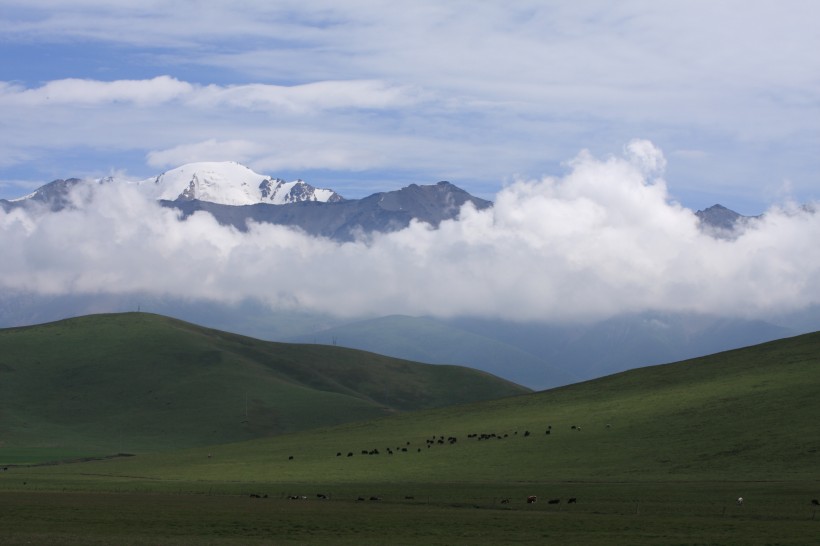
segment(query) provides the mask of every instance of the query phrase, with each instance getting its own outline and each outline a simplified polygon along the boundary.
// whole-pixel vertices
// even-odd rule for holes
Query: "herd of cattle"
[[[397,453],[406,453],[413,450],[411,441],[406,441],[405,445],[400,445],[395,447],[389,446],[381,450],[378,448],[371,448],[356,450],[362,455],[379,455],[383,453],[390,455]],[[494,439],[501,440],[520,435],[517,430],[511,434],[507,433],[473,433],[467,434],[467,438],[479,441],[494,440]],[[428,450],[437,445],[455,445],[458,441],[458,436],[453,436],[435,435],[425,439],[425,445]],[[356,451],[336,451],[336,457],[353,457]],[[550,435],[552,431],[552,426],[548,425],[545,431],[545,435]],[[530,430],[525,430],[520,436],[527,437],[531,436]],[[572,425],[570,430],[580,431],[581,427],[576,425]],[[295,455],[289,455],[287,460],[295,460]],[[419,453],[423,451],[421,447],[416,447],[415,451]],[[607,429],[611,425],[606,425]]]
[[[384,498],[380,496],[358,496],[355,500],[359,502],[368,500],[373,501],[380,501]],[[304,495],[288,495],[286,499],[293,500],[308,500],[308,497]],[[319,493],[315,495],[318,500],[328,500],[332,497],[329,494]],[[537,502],[537,496],[531,495],[525,498],[527,504],[532,504]],[[511,498],[509,497],[500,498],[500,504],[511,504]],[[550,504],[561,504],[561,498],[554,498],[547,501]],[[249,495],[252,498],[268,498],[268,494],[262,495],[253,493]],[[577,497],[571,497],[567,500],[567,504],[577,504]],[[415,500],[415,496],[405,496],[402,498],[406,501],[411,500]]]

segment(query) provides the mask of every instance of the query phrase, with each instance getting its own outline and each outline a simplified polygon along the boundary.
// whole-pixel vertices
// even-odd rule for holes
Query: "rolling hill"
[[[816,482],[820,459],[817,417],[820,412],[820,332],[672,364],[638,369],[553,390],[471,404],[400,414],[376,420],[209,448],[181,452],[94,463],[93,471],[122,483],[121,475],[139,476],[161,488],[166,480],[249,483],[340,484],[508,483],[735,480],[740,481],[807,480]],[[88,472],[82,464],[60,472]]]
[[[0,453],[11,448],[41,448],[49,452],[85,455],[119,452],[142,452],[230,442],[382,416],[403,411],[438,407],[525,393],[527,389],[485,373],[461,367],[426,365],[343,348],[265,342],[147,313],[128,313],[88,316],[35,326],[0,330]]]

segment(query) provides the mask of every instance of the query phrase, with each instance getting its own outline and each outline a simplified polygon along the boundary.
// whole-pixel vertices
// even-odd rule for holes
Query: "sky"
[[[761,318],[820,305],[820,215],[815,214],[820,153],[820,4],[813,1],[468,2],[419,0],[409,3],[366,1],[175,2],[0,0],[0,198],[19,197],[56,178],[114,176],[124,183],[77,186],[76,207],[52,215],[32,210],[0,211],[0,288],[6,293],[67,294],[146,293],[230,303],[253,299],[275,309],[297,309],[355,317],[391,314],[494,317],[515,320],[591,320],[644,311],[690,312]],[[203,212],[183,222],[125,182],[150,177],[189,162],[235,160],[260,173],[333,189],[348,198],[445,180],[496,204],[486,211],[465,210],[435,231],[425,224],[344,244],[307,236],[281,226],[254,225],[246,234],[220,225]],[[716,239],[699,229],[694,211],[719,203],[748,216],[766,213],[735,239]]]
[[[695,211],[719,203],[743,214],[758,214],[777,203],[816,200],[820,153],[820,35],[816,31],[820,5],[812,0],[758,1],[512,1],[420,0],[401,4],[375,0],[248,1],[0,0],[0,198],[16,198],[56,178],[120,175],[143,179],[192,161],[235,160],[261,173],[333,189],[348,198],[446,179],[486,200],[517,180],[567,175],[569,162],[585,149],[597,156],[618,156],[633,139],[647,139],[664,151],[669,198]]]

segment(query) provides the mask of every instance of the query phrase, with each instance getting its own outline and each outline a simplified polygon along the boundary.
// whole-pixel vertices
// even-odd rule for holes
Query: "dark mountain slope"
[[[424,317],[412,317],[395,315],[347,324],[290,339],[298,342],[334,344],[427,363],[444,363],[468,366],[538,389],[548,388],[573,383],[579,379],[570,372],[553,365],[546,359],[495,337],[493,332],[481,334],[475,333],[440,320]]]

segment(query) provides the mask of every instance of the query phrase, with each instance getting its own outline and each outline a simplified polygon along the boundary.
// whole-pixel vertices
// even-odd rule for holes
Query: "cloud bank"
[[[4,257],[0,265],[0,289],[47,294],[144,293],[223,302],[255,299],[273,309],[301,309],[345,316],[402,314],[444,316],[477,316],[540,321],[591,320],[623,313],[649,310],[701,312],[757,318],[820,303],[820,254],[814,241],[820,230],[820,216],[795,207],[773,208],[734,240],[715,239],[701,232],[694,212],[674,202],[662,177],[666,161],[660,150],[648,141],[633,141],[617,156],[597,157],[585,151],[569,162],[565,176],[516,181],[498,192],[493,209],[482,211],[464,207],[458,220],[443,222],[438,230],[418,222],[401,231],[343,244],[308,236],[285,227],[256,224],[246,234],[218,224],[205,212],[180,222],[176,213],[146,199],[128,183],[78,185],[74,195],[78,207],[50,215],[20,210],[0,214]]]

